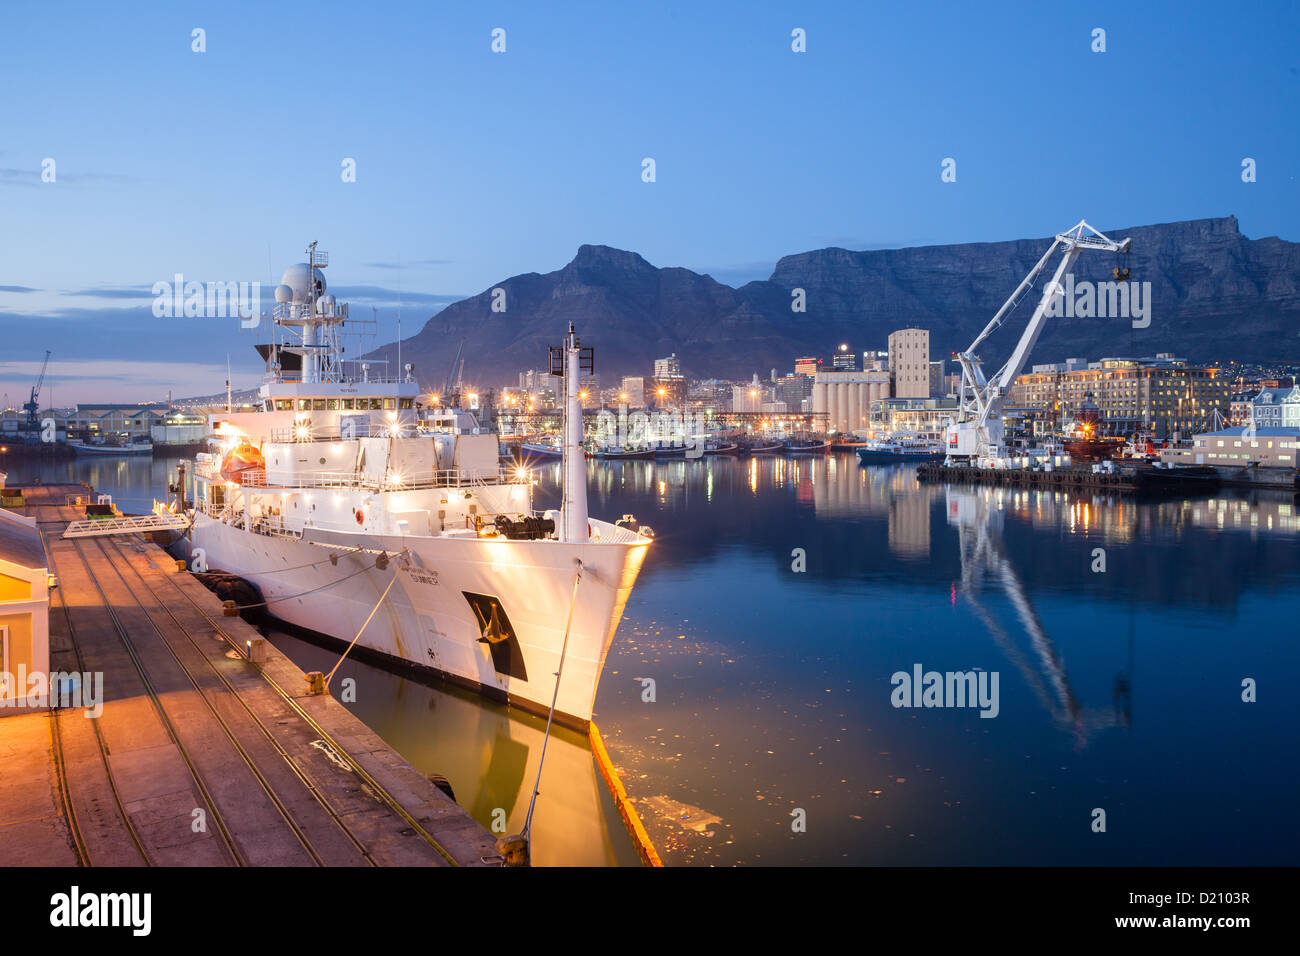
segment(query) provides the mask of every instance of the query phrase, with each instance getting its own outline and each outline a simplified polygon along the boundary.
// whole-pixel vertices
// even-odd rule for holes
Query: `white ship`
[[[590,720],[602,666],[652,537],[628,515],[614,525],[587,514],[579,378],[592,360],[571,326],[562,347],[550,349],[551,370],[565,379],[563,507],[539,515],[532,508],[532,480],[523,468],[500,472],[497,436],[479,427],[470,413],[423,408],[409,364],[398,378],[370,376],[368,366],[343,360],[342,338],[349,308],[325,292],[326,255],[310,245],[307,261],[288,268],[276,293],[274,325],[282,341],[257,347],[267,362],[260,411],[211,416],[214,433],[222,440],[221,454],[199,455],[194,467],[193,526],[182,547],[196,567],[233,573],[257,585],[276,618],[351,643],[409,668],[431,672],[544,715],[555,701],[556,720],[583,729]]]

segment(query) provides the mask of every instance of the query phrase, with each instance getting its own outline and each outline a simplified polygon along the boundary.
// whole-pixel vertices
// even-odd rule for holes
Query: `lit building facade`
[[[895,331],[888,338],[888,360],[891,379],[891,393],[892,397],[915,398],[928,398],[930,394],[930,343],[928,330],[912,328]]]
[[[814,377],[812,412],[825,417],[827,430],[845,434],[867,431],[870,427],[870,415],[873,402],[890,397],[890,376],[888,372],[876,371],[820,371]]]
[[[1089,398],[1098,406],[1103,436],[1123,437],[1146,431],[1158,438],[1168,438],[1212,426],[1216,409],[1225,419],[1230,411],[1231,385],[1216,367],[1189,365],[1186,360],[1163,353],[1152,359],[1105,358],[1084,368],[1065,371],[1037,371],[1017,378],[1011,389],[1008,404],[1048,410],[1059,428],[1069,422],[1080,405]]]

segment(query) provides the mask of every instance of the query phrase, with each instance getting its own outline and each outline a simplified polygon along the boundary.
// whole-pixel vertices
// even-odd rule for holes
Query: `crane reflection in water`
[[[961,561],[961,580],[953,584],[952,601],[964,600],[987,629],[998,646],[1054,720],[1074,734],[1078,750],[1086,746],[1089,736],[1096,731],[1131,726],[1131,701],[1134,643],[1133,611],[1130,604],[1127,664],[1114,676],[1111,707],[1085,706],[1072,688],[1063,658],[1044,626],[1017,571],[1009,559],[1003,540],[1003,515],[1000,496],[991,489],[968,489],[949,486],[946,491],[948,525],[957,528]],[[982,592],[995,588],[1004,591],[1029,642],[1028,654],[1000,622],[982,598]]]

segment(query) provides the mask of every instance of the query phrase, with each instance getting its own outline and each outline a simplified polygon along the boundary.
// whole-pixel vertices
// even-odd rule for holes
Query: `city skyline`
[[[736,285],[767,276],[781,255],[824,247],[888,248],[1049,235],[1084,209],[1105,226],[1235,213],[1246,235],[1298,238],[1291,225],[1300,203],[1285,158],[1296,154],[1300,74],[1286,51],[1300,14],[1278,3],[1256,18],[1221,18],[1209,4],[1033,10],[1002,19],[991,37],[985,14],[965,9],[865,11],[846,3],[811,11],[704,10],[542,11],[507,5],[488,14],[397,4],[390,17],[407,25],[401,33],[368,25],[348,34],[348,54],[384,70],[350,72],[300,115],[300,64],[339,48],[331,16],[307,19],[242,3],[217,11],[132,14],[79,8],[77,43],[45,26],[34,8],[7,11],[0,39],[13,94],[0,109],[0,184],[7,225],[0,240],[0,323],[10,346],[0,365],[0,390],[24,398],[47,347],[55,350],[47,386],[74,399],[154,400],[187,382],[200,392],[222,388],[227,353],[238,385],[251,385],[259,372],[249,336],[233,323],[160,321],[150,311],[152,285],[180,273],[207,281],[261,281],[265,297],[311,238],[335,253],[337,290],[360,312],[379,309],[378,345],[395,337],[399,298],[406,335],[439,310],[507,276],[559,268],[582,243],[603,242]],[[1129,123],[1117,125],[1114,104],[1131,104],[1140,89],[1143,141],[1136,156]],[[600,133],[555,118],[566,114],[600,117]],[[1259,165],[1255,182],[1241,181],[1244,157]],[[1203,64],[1190,84],[1182,65],[1194,56]],[[491,52],[496,28],[505,29],[505,53]],[[1024,115],[1048,116],[1049,138]],[[655,182],[642,181],[646,158],[655,159]],[[948,159],[955,159],[956,182],[941,180]],[[805,52],[792,50],[795,29],[804,31]],[[1106,30],[1105,50],[1094,52],[1097,28]],[[1097,106],[1075,105],[1081,87]]]

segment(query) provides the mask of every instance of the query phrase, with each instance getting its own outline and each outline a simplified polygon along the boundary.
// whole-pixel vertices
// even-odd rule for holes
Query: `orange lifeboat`
[[[220,476],[228,481],[244,483],[244,477],[247,472],[264,470],[265,466],[264,458],[260,450],[244,439],[237,446],[227,453],[221,464],[220,471]]]

